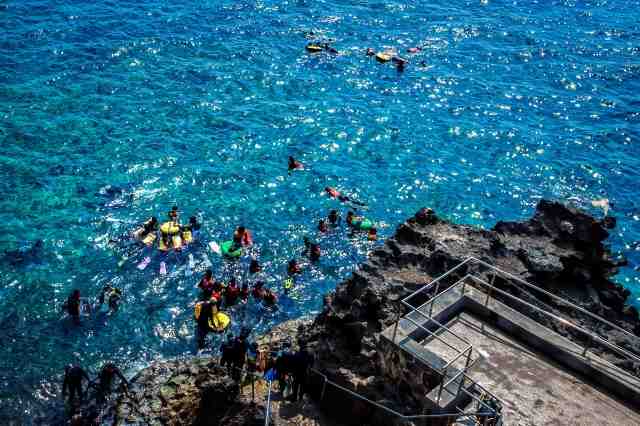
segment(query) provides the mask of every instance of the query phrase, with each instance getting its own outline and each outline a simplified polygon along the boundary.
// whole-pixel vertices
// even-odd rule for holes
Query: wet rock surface
[[[640,331],[640,321],[636,309],[627,305],[629,291],[609,280],[625,262],[613,260],[604,243],[615,221],[612,217],[599,221],[584,213],[557,203],[542,200],[533,217],[526,222],[498,222],[491,231],[445,222],[429,209],[422,209],[415,216],[399,226],[394,236],[381,247],[370,254],[369,259],[331,293],[326,296],[324,310],[312,321],[287,322],[258,340],[261,345],[276,350],[289,344],[296,348],[304,344],[316,357],[315,368],[340,385],[404,413],[425,412],[424,395],[438,379],[425,372],[417,373],[413,361],[391,350],[380,334],[404,311],[398,301],[471,256],[485,261],[567,299],[637,335]],[[142,423],[147,424],[236,424],[248,425],[260,418],[263,407],[253,406],[241,397],[239,388],[213,360],[193,359],[157,363],[142,371],[135,379],[129,396],[121,395],[106,418],[112,424]],[[586,316],[577,316],[567,307],[504,280],[496,279],[495,286],[566,318],[586,328],[595,330],[620,346],[640,353],[635,341],[622,333],[604,329]],[[323,384],[317,377],[312,381],[311,394],[324,412],[333,412],[335,421],[357,418],[361,424],[367,423],[367,406],[345,405],[345,394],[337,389],[322,392]],[[583,339],[570,329],[549,321],[546,325],[567,337],[577,340]],[[639,366],[622,360],[609,353],[601,354],[626,369],[638,373]],[[394,424],[379,417],[378,424]],[[333,424],[316,420],[312,424]]]

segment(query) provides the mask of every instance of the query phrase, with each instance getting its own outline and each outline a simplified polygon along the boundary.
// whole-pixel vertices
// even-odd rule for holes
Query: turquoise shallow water
[[[113,359],[129,371],[154,359],[194,353],[192,307],[197,276],[186,276],[184,256],[170,258],[168,278],[158,275],[157,258],[146,271],[136,270],[137,256],[118,267],[123,248],[107,243],[153,213],[159,216],[176,203],[185,217],[196,213],[204,223],[203,241],[221,240],[240,222],[252,229],[271,285],[279,285],[287,259],[302,250],[302,235],[315,237],[314,223],[336,204],[321,195],[324,185],[332,185],[368,203],[367,215],[379,222],[382,237],[421,206],[431,206],[450,220],[489,227],[498,220],[527,218],[542,196],[571,202],[601,216],[589,200],[609,198],[620,224],[610,239],[615,251],[629,257],[632,266],[616,278],[640,297],[639,275],[632,268],[640,263],[638,195],[640,116],[640,26],[637,1],[541,2],[465,1],[404,2],[266,1],[4,1],[0,2],[0,218],[5,225],[0,250],[15,250],[41,238],[45,242],[42,254],[32,261],[0,263],[0,420],[30,421],[37,413],[62,409],[58,397],[61,368],[71,360],[94,370],[106,359]],[[278,321],[320,310],[323,293],[333,288],[371,248],[371,244],[336,233],[321,240],[326,258],[305,274],[298,289],[275,316],[266,316],[252,308],[242,317],[260,331]],[[125,288],[125,301],[119,314],[72,327],[58,309],[73,287],[94,296],[107,281]],[[364,55],[366,47],[405,49],[422,45],[403,74]],[[229,277],[232,269],[211,252],[193,248],[198,274],[211,261],[218,276]],[[333,39],[338,56],[306,54],[304,45],[315,38]],[[295,155],[308,169],[287,177],[286,156]]]

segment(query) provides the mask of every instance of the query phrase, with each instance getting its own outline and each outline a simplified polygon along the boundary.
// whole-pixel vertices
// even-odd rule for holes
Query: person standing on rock
[[[233,366],[235,375],[240,373],[244,367],[245,362],[248,348],[247,335],[242,329],[240,336],[234,341],[233,352]]]
[[[62,394],[64,398],[69,392],[69,402],[74,402],[76,394],[79,398],[80,402],[83,398],[82,382],[84,378],[88,383],[92,382],[86,372],[80,366],[67,365],[65,368],[65,372],[63,384]]]
[[[313,366],[314,360],[313,356],[310,354],[305,346],[301,346],[301,348],[293,357],[291,361],[293,380],[293,392],[289,399],[294,402],[302,400],[304,395],[307,391],[307,387],[309,372],[310,368]]]
[[[221,352],[220,365],[227,368],[227,370],[232,370],[234,363],[234,350],[235,342],[233,334],[229,334],[227,341],[223,342],[221,346]]]

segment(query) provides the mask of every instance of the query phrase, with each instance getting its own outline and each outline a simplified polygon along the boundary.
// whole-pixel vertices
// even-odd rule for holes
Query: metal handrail
[[[429,414],[409,415],[405,415],[399,412],[367,398],[351,390],[332,381],[323,373],[316,369],[312,368],[311,371],[323,378],[323,390],[321,395],[321,399],[323,398],[325,385],[328,384],[349,394],[354,397],[371,404],[379,408],[404,420],[426,419],[445,418],[456,418],[476,416],[486,416],[487,413],[478,412],[466,413],[449,413]],[[500,418],[501,414],[496,412],[493,408],[485,404],[478,400]],[[473,398],[477,400],[478,399],[469,394]]]
[[[586,335],[591,339],[595,339],[599,342],[618,353],[625,356],[640,362],[640,358],[634,354],[629,352],[622,348],[602,338],[596,334],[581,327],[566,319],[544,310],[526,301],[500,289],[475,276],[471,276],[470,278],[484,286],[488,287],[493,291],[495,291],[507,297],[515,300],[543,314],[576,330],[577,330]]]
[[[545,290],[518,277],[508,272],[502,270],[488,263],[470,256],[470,259],[482,265],[509,277],[514,280],[545,295],[550,297],[583,313],[598,321],[602,322],[626,335],[635,339],[640,339],[640,337],[605,319],[563,298]]]
[[[448,331],[453,335],[463,341],[467,346],[461,350],[453,346],[448,343],[441,337],[416,322],[410,318],[402,318],[409,321],[426,332],[430,335],[442,342],[450,348],[455,350],[458,354],[463,353],[473,347],[463,339],[451,332],[446,327],[442,326],[440,327]],[[435,321],[437,325],[441,325]]]
[[[271,398],[272,382],[273,381],[269,380],[269,385],[268,390],[266,407],[265,412],[265,426],[269,426],[269,421],[271,413]]]
[[[486,408],[491,409],[492,408],[464,389],[460,389],[465,393],[471,398],[475,400],[480,404],[486,406]],[[418,359],[426,365],[431,365],[429,361],[423,357],[418,353],[409,353]],[[482,388],[483,391],[493,399],[499,401],[499,399],[492,394],[487,390],[481,386],[475,381],[473,386]],[[466,373],[466,367],[463,372],[464,376],[470,380],[473,381]],[[453,393],[446,388],[442,390],[444,390],[449,393],[453,395]],[[445,376],[445,372],[443,371],[439,373]],[[403,350],[407,350],[401,347],[400,347]]]
[[[428,304],[431,304],[429,315],[431,318],[433,304],[438,298],[447,293],[456,287],[460,283],[469,277],[470,277],[470,274],[466,274],[466,275],[458,280],[452,284],[445,290],[439,293],[437,292],[438,288],[436,285],[435,295],[430,299],[425,302],[421,305],[417,307],[415,307],[409,303],[402,302],[404,305],[415,311],[418,311]],[[426,287],[431,287],[433,283],[431,283]]]
[[[431,302],[433,298],[429,300],[417,308],[406,301],[419,293],[431,288],[440,281],[465,265],[471,263],[476,263],[518,282],[523,285],[555,300],[562,304],[582,313],[614,329],[635,340],[640,340],[640,337],[605,319],[575,304],[570,301],[543,289],[497,267],[477,258],[469,256],[465,260],[419,289],[415,291],[408,296],[402,299],[402,303],[413,311],[417,312],[423,306]],[[452,288],[465,278],[463,278],[451,286]],[[472,276],[470,273],[466,276]]]
[[[459,268],[468,263],[474,259],[473,257],[469,257],[465,259],[465,260],[443,274],[439,276],[434,280],[419,289],[402,299],[403,304],[409,299],[413,297],[427,288],[451,274]]]

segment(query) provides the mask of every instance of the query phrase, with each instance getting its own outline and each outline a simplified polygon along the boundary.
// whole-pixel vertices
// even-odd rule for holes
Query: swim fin
[[[221,250],[219,245],[217,242],[213,242],[213,241],[208,244],[210,249],[215,253],[220,255],[221,254]]]
[[[147,256],[137,265],[137,268],[140,270],[144,270],[148,266],[151,261],[151,257]]]

